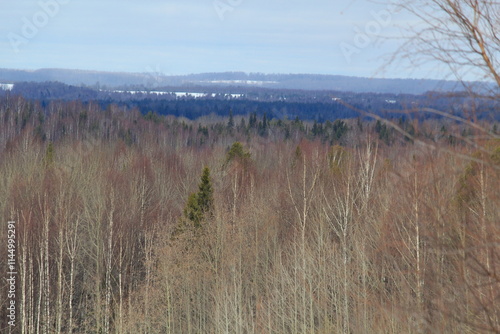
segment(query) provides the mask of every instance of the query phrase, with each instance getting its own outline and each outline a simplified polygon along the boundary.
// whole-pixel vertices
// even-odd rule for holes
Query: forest
[[[193,119],[162,115],[117,104],[102,107],[98,102],[52,101],[44,103],[9,94],[0,98],[0,244],[2,277],[15,267],[15,283],[1,280],[0,332],[27,333],[477,333],[500,332],[500,252],[500,136],[495,121],[454,116],[434,118],[405,117],[388,120],[375,115],[324,122],[298,119],[280,119],[264,114],[207,115]],[[8,240],[15,229],[14,262]],[[15,328],[9,325],[12,301],[15,306]]]
[[[157,87],[153,90],[142,86],[125,86],[117,90],[113,88],[102,89],[95,87],[72,86],[58,82],[16,82],[11,92],[0,90],[0,97],[10,94],[18,95],[46,106],[54,101],[81,101],[85,103],[96,102],[104,109],[113,104],[131,109],[136,109],[145,114],[151,111],[163,115],[170,115],[187,118],[192,120],[212,114],[219,116],[228,116],[231,111],[235,115],[247,115],[254,113],[261,117],[266,113],[269,118],[313,120],[320,122],[351,118],[364,117],[357,109],[376,114],[385,118],[406,118],[409,111],[418,119],[435,118],[440,116],[423,111],[428,108],[449,112],[462,117],[469,117],[468,111],[474,109],[474,118],[500,121],[500,116],[496,111],[499,106],[498,100],[485,97],[471,96],[468,91],[430,92],[421,95],[385,93],[355,93],[347,91],[284,89],[273,89],[257,87],[225,86],[198,86],[188,85]],[[175,92],[190,92],[207,95],[195,98],[191,96],[176,96]],[[231,93],[241,95],[240,97],[231,97]]]

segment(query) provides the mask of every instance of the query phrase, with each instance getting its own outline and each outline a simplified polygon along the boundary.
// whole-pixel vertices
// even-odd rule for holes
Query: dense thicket
[[[7,254],[7,220],[16,220],[18,277],[16,295],[18,310],[15,331],[29,333],[408,333],[412,332],[461,333],[500,331],[499,287],[500,202],[500,147],[495,124],[458,124],[448,121],[401,121],[395,125],[407,132],[405,136],[382,123],[353,120],[334,123],[305,123],[299,120],[281,121],[257,116],[187,120],[142,113],[112,106],[102,111],[96,104],[55,103],[45,106],[10,96],[0,102],[0,184],[1,254]],[[2,330],[7,327],[5,296],[1,304],[0,321]],[[2,295],[7,296],[7,283],[2,279]],[[7,256],[0,256],[1,268],[6,268]]]

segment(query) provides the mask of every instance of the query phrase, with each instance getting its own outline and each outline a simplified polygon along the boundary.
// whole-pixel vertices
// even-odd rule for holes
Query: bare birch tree
[[[466,88],[471,90],[475,88],[465,83],[466,80],[485,80],[493,83],[487,91],[490,96],[498,96],[498,87],[500,87],[500,2],[493,0],[440,0],[418,1],[403,0],[395,2],[400,9],[418,19],[417,23],[408,27],[404,36],[405,42],[392,60],[402,57],[411,60],[413,65],[420,66],[425,64],[429,61],[446,66],[454,77],[464,83]]]

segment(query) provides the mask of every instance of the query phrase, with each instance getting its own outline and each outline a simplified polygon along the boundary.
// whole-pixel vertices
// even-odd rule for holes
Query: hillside
[[[269,74],[233,72],[180,75],[165,75],[161,73],[122,73],[90,71],[59,69],[41,69],[32,71],[24,70],[0,69],[0,82],[10,83],[19,82],[37,82],[56,81],[73,85],[83,85],[99,87],[104,86],[113,88],[127,86],[142,86],[148,88],[167,86],[237,86],[282,89],[323,90],[347,91],[359,93],[367,93],[421,94],[429,91],[449,91],[462,90],[462,86],[458,82],[418,79],[376,79],[331,75],[297,74]]]

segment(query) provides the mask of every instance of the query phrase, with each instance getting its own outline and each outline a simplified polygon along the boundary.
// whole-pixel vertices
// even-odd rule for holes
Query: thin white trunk
[[[23,232],[23,236],[19,243],[20,243],[20,266],[19,271],[21,278],[21,306],[20,310],[21,316],[21,333],[23,334],[27,332],[27,322],[29,311],[27,308],[27,297],[28,293],[27,288],[27,271],[31,269],[27,265],[28,248],[27,245],[27,229],[25,225]],[[29,285],[34,285],[30,280]],[[26,220],[24,220],[26,225]]]
[[[149,312],[150,304],[149,299],[151,279],[152,254],[153,242],[153,238],[149,233],[145,233],[145,265],[146,269],[145,286],[144,306],[145,314],[145,323],[144,325],[146,334],[150,332],[150,326]]]
[[[418,333],[422,333],[424,329],[422,328],[422,324],[424,320],[424,312],[423,298],[424,280],[422,262],[421,235],[419,213],[418,179],[418,175],[416,170],[414,178],[414,204],[415,234],[416,232],[415,239],[416,263],[416,274],[417,284],[416,289],[418,309],[417,314],[417,329]]]
[[[34,310],[35,304],[34,306],[35,301],[34,292],[35,279],[33,276],[34,270],[33,255],[30,251],[29,255],[28,260],[29,275],[28,273],[28,292],[29,290],[28,310],[27,314],[28,318],[28,333],[35,333],[35,315]]]
[[[79,221],[77,218],[75,225],[70,227],[69,231],[73,233],[70,237],[66,237],[66,241],[67,251],[69,257],[70,263],[70,278],[68,296],[68,332],[71,333],[73,332],[73,297],[74,291],[75,269],[75,261],[78,244],[78,231]]]
[[[59,248],[58,271],[58,275],[57,298],[57,312],[56,329],[56,333],[61,333],[62,324],[63,304],[63,254],[64,256],[63,249],[63,236],[64,236],[62,227],[60,227],[59,234]]]
[[[43,267],[44,269],[43,261],[44,257],[43,254],[43,250],[41,246],[40,248],[39,261],[39,287],[37,305],[37,312],[36,329],[36,333],[40,333],[41,323],[42,298],[43,292],[44,282],[44,278]]]
[[[26,299],[27,294],[26,283],[27,273],[28,267],[27,269],[26,264],[27,248],[24,240],[20,248],[21,252],[20,257],[20,266],[19,270],[21,278],[21,306],[20,310],[21,316],[21,332],[22,334],[26,333],[27,318],[28,314],[27,307],[27,297]]]
[[[44,246],[43,250],[44,268],[44,297],[45,315],[44,327],[43,333],[49,333],[51,325],[50,312],[50,275],[49,260],[50,262],[49,253],[49,224],[50,220],[47,206],[45,204],[44,234],[44,239],[43,237]],[[45,201],[47,200],[45,197]]]
[[[123,242],[122,238],[120,239],[119,250],[119,261],[118,266],[119,264],[118,273],[118,289],[119,297],[118,326],[118,333],[123,333],[123,316],[124,318],[123,309],[123,255]]]
[[[114,221],[113,217],[114,213],[114,209],[113,198],[112,200],[111,209],[109,217],[109,225],[108,240],[107,251],[106,270],[105,287],[106,291],[105,300],[105,311],[104,315],[105,319],[104,324],[104,333],[109,334],[110,330],[110,324],[111,302],[111,273],[112,267],[113,233],[113,229]]]
[[[68,306],[69,310],[68,319],[68,329],[69,333],[72,333],[73,329],[73,302],[74,284],[74,265],[75,261],[73,255],[70,259],[70,283],[68,297]]]
[[[236,221],[237,205],[238,185],[238,173],[236,172],[234,177],[233,190],[233,196],[232,215],[232,224],[234,228],[234,226]]]

